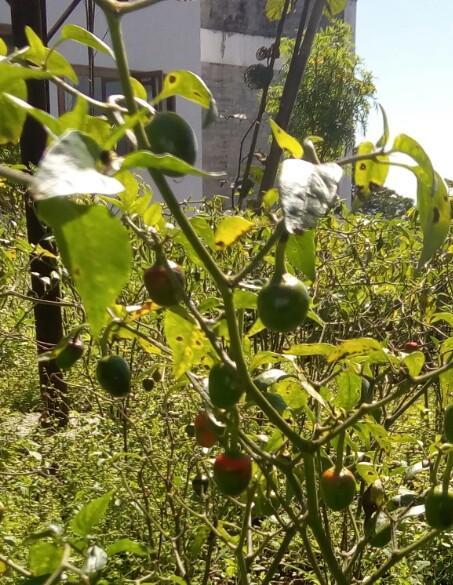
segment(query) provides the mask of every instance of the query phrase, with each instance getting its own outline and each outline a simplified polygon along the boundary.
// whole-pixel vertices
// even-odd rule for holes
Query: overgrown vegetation
[[[453,464],[451,400],[453,387],[452,243],[450,230],[450,203],[445,185],[421,146],[402,133],[389,145],[389,129],[384,113],[384,132],[378,143],[362,143],[353,157],[320,164],[315,150],[275,123],[271,124],[275,144],[289,156],[281,164],[276,188],[266,191],[259,212],[224,211],[220,197],[190,207],[177,201],[164,176],[205,173],[192,166],[191,132],[157,135],[159,147],[149,145],[149,127],[157,115],[146,101],[146,90],[130,78],[121,29],[122,16],[153,2],[98,0],[108,22],[112,48],[90,33],[72,24],[62,30],[61,43],[75,41],[115,56],[125,98],[119,104],[97,104],[102,113],[115,113],[115,123],[88,113],[88,97],[78,93],[74,110],[58,118],[24,102],[25,79],[48,79],[61,87],[63,78],[76,84],[75,72],[56,48],[50,53],[31,29],[26,29],[28,47],[9,54],[1,44],[3,142],[18,140],[27,113],[49,129],[50,146],[31,174],[5,161],[0,165],[0,176],[28,187],[29,196],[2,183],[6,203],[1,202],[0,361],[5,372],[0,384],[2,424],[0,570],[6,585],[105,584],[448,583],[452,576],[453,493],[450,487]],[[410,156],[418,183],[418,210],[408,209],[403,217],[351,213],[335,196],[345,166],[352,164],[361,202],[371,201],[377,188],[382,188],[395,153]],[[34,306],[59,307],[65,327],[63,339],[44,348],[41,339],[39,364],[53,365],[52,374],[38,385]],[[161,94],[153,102],[177,95],[215,112],[212,93],[194,73],[179,70],[167,73]],[[22,210],[24,198],[53,233],[30,245]],[[147,169],[165,203],[159,203],[133,173],[137,167]],[[318,28],[324,2],[316,0],[306,30]],[[119,140],[129,139],[132,151],[120,160],[113,155]],[[30,289],[28,275],[32,261],[47,271],[31,274],[41,293]],[[332,0],[327,3],[332,12],[344,9],[344,1]],[[161,150],[160,137],[172,142]]]

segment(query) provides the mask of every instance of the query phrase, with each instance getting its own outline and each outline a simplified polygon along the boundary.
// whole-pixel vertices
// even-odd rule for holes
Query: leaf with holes
[[[128,232],[119,219],[111,216],[107,208],[99,205],[92,206],[78,205],[67,199],[55,198],[40,202],[38,211],[41,218],[53,230],[63,262],[70,273],[81,298],[94,334],[98,334],[107,320],[107,308],[113,304],[128,279],[131,261],[131,251]]]
[[[190,71],[184,70],[177,70],[169,72],[165,77],[162,90],[152,102],[154,106],[163,100],[176,95],[182,97],[199,105],[204,108],[209,109],[213,100],[212,93],[201,78],[197,75]]]
[[[369,485],[373,483],[374,481],[379,480],[379,476],[376,470],[372,464],[367,462],[362,462],[356,464],[356,470],[360,477]]]
[[[443,243],[447,237],[451,221],[451,207],[449,199],[447,186],[438,173],[434,171],[431,161],[427,154],[417,141],[407,135],[401,134],[394,139],[393,150],[409,156],[416,162],[418,166],[412,167],[406,164],[406,168],[415,174],[417,181],[417,202],[423,234],[423,248],[419,264],[419,268],[423,266]]]
[[[173,353],[173,373],[176,379],[180,378],[187,371],[193,366],[204,362],[210,349],[209,343],[207,339],[196,323],[189,321],[173,310],[167,310],[165,314],[164,325],[165,336],[168,344]]]
[[[233,244],[242,236],[251,230],[254,224],[241,216],[228,216],[223,218],[219,225],[217,227],[215,234],[215,245],[217,249],[221,250],[226,248]]]
[[[355,163],[354,170],[354,180],[358,190],[358,195],[357,199],[359,202],[367,200],[375,187],[383,187],[387,178],[389,170],[389,157],[383,155],[376,159],[360,160]],[[358,146],[357,155],[366,155],[375,152],[376,148],[372,142],[367,141],[362,143]]]
[[[285,159],[281,165],[278,179],[278,183],[286,227],[289,233],[300,233],[315,226],[318,220],[322,217],[334,206],[337,196],[338,185],[343,173],[341,167],[334,163],[315,165],[307,161],[296,159]]]
[[[36,185],[34,189],[35,198],[39,200],[82,194],[93,193],[107,195],[117,194],[124,190],[123,186],[117,179],[104,175],[97,170],[101,150],[95,141],[89,137],[77,131],[71,131],[64,134],[57,140],[51,146],[45,153],[39,164],[39,168],[35,176]]]
[[[330,353],[328,357],[328,362],[333,362],[341,360],[350,355],[367,355],[375,351],[381,350],[382,348],[379,342],[372,338],[359,338],[355,339],[346,340],[335,348],[335,350]]]
[[[270,119],[269,121],[274,138],[278,145],[281,149],[288,152],[293,158],[300,159],[303,155],[303,148],[299,141],[295,138],[289,134],[278,125],[274,120]]]

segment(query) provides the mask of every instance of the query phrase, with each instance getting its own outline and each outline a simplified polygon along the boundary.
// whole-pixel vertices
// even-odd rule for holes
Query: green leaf
[[[214,233],[209,223],[206,218],[198,216],[190,218],[190,222],[192,226],[196,232],[212,250],[215,248],[215,242]]]
[[[28,114],[40,123],[45,128],[55,135],[60,134],[60,122],[47,112],[32,106],[23,99],[9,93],[4,93],[5,97],[11,101],[17,108],[22,110],[24,118]]]
[[[233,294],[234,305],[236,309],[256,309],[257,303],[257,294],[250,291],[242,290],[235,290]]]
[[[355,339],[346,340],[335,348],[335,350],[330,353],[328,357],[328,362],[334,362],[342,359],[350,355],[367,355],[375,351],[382,349],[380,344],[377,340],[370,338],[359,338]]]
[[[206,337],[197,324],[186,319],[179,314],[171,310],[167,310],[165,314],[164,325],[164,329],[167,342],[173,353],[173,372],[175,379],[179,378],[194,365],[202,363],[206,359],[210,346]]]
[[[128,279],[131,261],[131,253],[128,232],[119,219],[111,216],[107,208],[100,206],[86,206],[78,205],[66,199],[54,198],[40,203],[38,212],[40,216],[53,230],[62,259],[73,279],[86,311],[88,320],[96,336],[107,321],[107,308],[113,304]]]
[[[143,84],[137,79],[133,77],[129,77],[132,87],[134,96],[145,101],[147,101],[148,97],[147,91]]]
[[[104,518],[114,492],[113,490],[91,501],[82,508],[73,518],[70,524],[70,526],[73,532],[80,536],[86,537],[92,534],[93,530]]]
[[[50,542],[41,541],[34,544],[30,547],[29,554],[28,565],[31,572],[34,576],[40,576],[52,573],[59,565],[61,561],[63,553],[62,547]]]
[[[61,31],[61,40],[71,40],[91,48],[97,51],[108,55],[115,59],[113,51],[106,43],[95,35],[84,28],[74,24],[66,24]]]
[[[66,77],[76,85],[79,80],[72,66],[63,55],[55,50],[45,47],[41,40],[31,27],[25,26],[25,32],[29,46],[29,48],[23,53],[22,57],[39,67],[40,67],[51,75],[54,76]]]
[[[440,312],[434,314],[431,320],[431,323],[435,323],[439,321],[445,321],[449,326],[453,327],[453,313],[451,312]]]
[[[293,158],[298,159],[302,158],[303,154],[303,148],[297,139],[290,135],[277,124],[274,120],[270,119],[269,121],[274,138],[278,145],[281,149],[288,152]]]
[[[387,115],[382,105],[378,103],[383,119],[383,133],[381,137],[375,145],[379,148],[383,148],[386,146],[389,139],[389,127]]]
[[[64,113],[58,120],[60,127],[60,133],[63,133],[67,130],[77,130],[84,131],[85,121],[88,114],[88,102],[79,95],[76,99],[73,109]]]
[[[338,185],[343,173],[341,167],[334,163],[315,165],[304,160],[296,159],[285,159],[281,165],[278,180],[278,185],[280,193],[280,198],[283,210],[286,229],[290,234],[302,232],[315,226],[318,220],[322,217],[332,208],[336,201]]]
[[[18,80],[37,79],[47,79],[50,75],[45,72],[26,68],[15,64],[0,62],[0,92],[8,92]]]
[[[185,70],[176,70],[168,73],[164,78],[162,91],[159,94],[152,102],[154,106],[163,100],[176,95],[182,97],[199,105],[209,110],[213,99],[212,94],[202,79],[197,75],[192,72]]]
[[[125,157],[122,165],[122,169],[137,168],[152,168],[157,169],[163,172],[168,171],[178,172],[183,175],[208,176],[215,177],[225,176],[223,172],[219,173],[203,171],[168,153],[160,155],[143,150],[140,150],[129,154]]]
[[[360,462],[362,463],[357,463],[356,468],[357,472],[362,479],[369,485],[380,478],[376,470],[372,464],[367,462]]]
[[[419,143],[407,135],[401,134],[394,139],[393,150],[408,155],[419,165],[414,167],[405,165],[406,169],[413,171],[417,179],[417,202],[423,234],[423,248],[419,264],[419,268],[423,266],[443,243],[447,237],[451,220],[451,208],[447,187],[443,179],[434,170],[430,159]]]
[[[265,13],[266,16],[269,21],[274,21],[278,20],[282,17],[285,1],[286,0],[266,0]]]
[[[45,153],[39,164],[39,168],[35,176],[35,197],[39,200],[88,193],[111,195],[120,193],[125,187],[116,179],[102,174],[97,170],[101,150],[93,139],[77,131],[69,131],[56,140]]]
[[[254,224],[241,216],[227,216],[222,219],[215,232],[215,245],[217,249],[222,250],[228,247],[237,241],[242,236],[252,229]]]
[[[357,161],[354,166],[354,182],[359,190],[358,195],[358,200],[367,200],[371,194],[374,187],[383,187],[387,178],[389,170],[389,157],[382,155],[377,159],[373,159]],[[357,155],[365,155],[375,152],[376,148],[372,142],[367,141],[361,143],[357,149]]]
[[[304,407],[307,402],[307,396],[299,380],[295,379],[292,377],[288,377],[277,382],[273,385],[273,389],[284,401],[289,409],[297,410]]]
[[[316,252],[315,247],[314,232],[313,230],[309,230],[300,235],[290,235],[286,247],[286,256],[288,261],[292,266],[294,268],[302,272],[312,281],[314,281],[316,276],[315,261],[315,256]]]
[[[196,528],[195,533],[193,539],[190,544],[189,550],[190,558],[195,560],[199,559],[202,548],[210,534],[210,528],[207,526],[202,524]]]
[[[266,191],[266,192],[263,197],[262,204],[262,205],[265,210],[269,210],[278,202],[279,198],[279,192],[277,188],[273,188]]]
[[[416,351],[404,357],[402,363],[407,369],[411,377],[415,377],[419,375],[424,365],[425,361],[425,357],[423,353],[419,351]]]
[[[327,0],[326,5],[326,12],[332,16],[335,16],[339,14],[345,10],[347,6],[348,2],[348,0]]]
[[[3,39],[1,37],[0,40],[0,56],[6,56],[8,52],[7,46]]]
[[[1,113],[0,120],[0,144],[8,144],[6,143],[16,144],[19,140],[22,133],[22,129],[26,118],[26,112],[14,102],[16,99],[20,101],[27,99],[27,88],[24,80],[18,79],[12,82],[8,88],[8,93],[0,94],[0,109]]]
[[[350,410],[354,408],[360,399],[362,383],[362,378],[352,370],[348,369],[340,373],[335,379],[338,391],[335,401],[335,403],[338,407],[346,410]]]
[[[309,344],[299,344],[291,346],[288,350],[285,350],[285,353],[297,356],[308,356],[319,355],[328,356],[335,351],[335,346],[331,344],[327,343],[313,343]]]
[[[123,553],[129,553],[138,556],[143,557],[147,556],[147,549],[144,545],[140,543],[127,538],[123,538],[114,542],[107,547],[107,554],[110,556]]]

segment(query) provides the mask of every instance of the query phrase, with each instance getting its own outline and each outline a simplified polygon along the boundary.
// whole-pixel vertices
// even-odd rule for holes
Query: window
[[[122,93],[120,82],[116,71],[104,68],[95,68],[93,97],[98,100],[102,101],[106,101],[108,96]],[[148,93],[149,99],[155,98],[162,89],[163,79],[163,75],[162,71],[143,72],[131,71],[132,76],[136,78],[144,86]],[[58,110],[60,115],[73,109],[76,97],[66,92],[62,88],[58,87]],[[79,82],[77,89],[88,95],[89,93],[89,72],[87,66],[73,66],[79,78]],[[160,111],[175,111],[175,99],[172,97],[160,103],[156,108]]]

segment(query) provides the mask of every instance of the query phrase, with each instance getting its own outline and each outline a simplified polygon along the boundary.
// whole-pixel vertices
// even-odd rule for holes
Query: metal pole
[[[66,398],[67,386],[54,360],[39,364],[39,375],[41,394],[44,404],[42,424],[65,426],[68,421],[68,404]],[[46,38],[46,0],[11,0],[11,19],[14,42],[17,47],[26,46],[25,27],[29,25],[42,40]],[[37,350],[39,354],[52,348],[63,337],[63,329],[61,309],[58,305],[47,305],[36,303],[34,309]],[[43,126],[29,116],[26,120],[20,142],[22,161],[25,165],[37,165],[45,148],[47,136]],[[31,286],[35,297],[58,302],[60,298],[59,285],[53,285],[47,290],[40,277],[49,277],[56,266],[52,259],[31,256]],[[25,205],[28,239],[31,244],[39,244],[55,254],[55,249],[48,241],[49,233],[37,218],[31,197],[27,195]],[[39,80],[31,80],[27,82],[28,94],[28,102],[33,106],[49,112],[49,95],[47,82]]]

